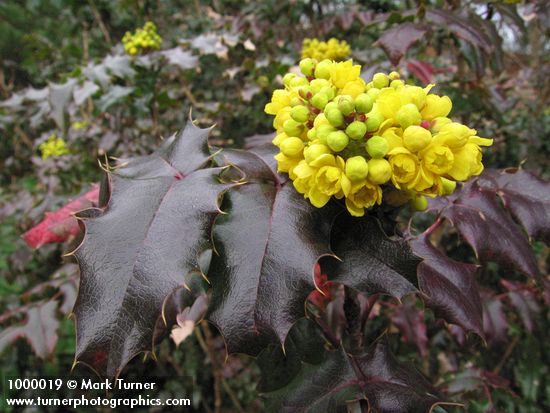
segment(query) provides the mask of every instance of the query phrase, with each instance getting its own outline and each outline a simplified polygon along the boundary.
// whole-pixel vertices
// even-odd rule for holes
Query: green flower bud
[[[329,79],[330,77],[330,69],[333,64],[331,60],[325,59],[317,64],[314,71],[314,76],[317,78],[325,79]]]
[[[297,122],[301,123],[305,123],[309,118],[309,112],[308,108],[302,105],[298,105],[300,106],[295,106],[291,109],[290,114],[291,117]]]
[[[358,95],[355,100],[355,107],[357,112],[362,113],[369,113],[372,108],[374,101],[374,99],[366,94],[367,93],[363,93],[359,95]]]
[[[308,130],[307,135],[308,140],[312,141],[316,139],[317,137],[317,131],[314,127],[313,129]]]
[[[443,191],[443,195],[448,195],[453,194],[456,188],[456,182],[452,180],[447,179],[443,177],[441,177]]]
[[[310,83],[311,90],[313,94],[319,93],[323,87],[328,86],[330,86],[330,82],[324,79],[313,79]]]
[[[332,101],[328,102],[324,109],[325,114],[329,111],[334,109],[338,110],[338,104],[336,102]]]
[[[307,58],[300,61],[299,66],[302,73],[306,76],[312,76],[315,68],[316,63],[313,59],[309,58]]]
[[[390,88],[391,87],[395,89],[398,89],[404,86],[405,84],[402,80],[396,79],[397,80],[392,80],[390,84]]]
[[[284,122],[283,127],[284,132],[290,137],[291,136],[300,136],[302,132],[303,128],[303,124],[299,123],[292,119],[289,119]]]
[[[339,127],[343,125],[344,123],[344,117],[341,111],[337,109],[332,109],[327,112],[325,112],[325,115],[330,124],[335,127]]]
[[[428,203],[427,198],[421,195],[416,195],[409,201],[411,208],[415,211],[424,211],[428,208]]]
[[[327,137],[327,143],[330,148],[335,152],[339,152],[346,148],[349,142],[348,136],[342,131],[335,131],[330,133]]]
[[[315,107],[322,110],[326,105],[328,102],[328,97],[323,93],[316,93],[311,99],[311,104]]]
[[[342,113],[343,115],[347,116],[351,114],[355,109],[355,103],[353,97],[349,95],[341,95],[338,101],[338,108]]]
[[[400,74],[398,72],[394,71],[391,71],[388,76],[391,81],[400,79]]]
[[[301,99],[297,97],[293,97],[291,100],[290,106],[293,107],[297,106],[302,104],[302,99]]]
[[[322,144],[312,144],[304,149],[304,158],[307,163],[310,163],[317,159],[320,156],[324,154],[329,154],[330,152],[329,148],[326,145]]]
[[[403,133],[403,143],[406,148],[412,152],[416,152],[420,151],[426,147],[432,140],[431,132],[420,126],[413,125],[406,128]]]
[[[328,135],[337,130],[332,126],[327,124],[323,124],[316,128],[316,136],[319,141],[324,144],[326,144]]]
[[[288,87],[290,86],[290,81],[296,77],[296,74],[292,73],[287,73],[283,78],[283,84]]]
[[[391,177],[392,173],[391,165],[387,160],[382,158],[383,159],[372,159],[368,161],[368,177],[371,182],[375,184],[383,184],[389,181]]]
[[[335,93],[334,89],[330,86],[326,86],[322,88],[321,89],[319,93],[323,93],[327,96],[329,100],[331,100],[335,97]]]
[[[367,95],[369,96],[375,101],[380,93],[380,89],[376,88],[373,87],[373,88],[367,91]]]
[[[347,159],[345,166],[345,173],[350,180],[355,181],[366,179],[369,170],[367,161],[361,156],[355,156]]]
[[[388,86],[389,84],[389,79],[387,75],[383,73],[376,73],[373,77],[373,86],[376,88],[381,89]]]
[[[358,121],[354,121],[348,125],[346,129],[346,133],[350,138],[355,140],[359,140],[363,138],[367,132],[367,127],[365,123],[363,122]]]
[[[397,111],[396,115],[396,119],[403,129],[405,129],[412,125],[419,125],[421,121],[421,115],[416,105],[411,103],[403,106]]]
[[[294,158],[300,156],[304,148],[304,145],[301,139],[296,137],[289,137],[282,142],[280,146],[281,152],[286,156]]]
[[[309,86],[309,82],[306,78],[298,76],[296,76],[290,80],[289,85],[291,87]]]
[[[368,154],[373,158],[382,158],[388,153],[389,147],[387,140],[383,137],[378,135],[370,138],[367,142],[365,147]]]
[[[366,120],[367,131],[370,132],[376,131],[380,126],[384,120],[384,119],[383,115],[379,112],[372,111],[367,114],[367,122]]]

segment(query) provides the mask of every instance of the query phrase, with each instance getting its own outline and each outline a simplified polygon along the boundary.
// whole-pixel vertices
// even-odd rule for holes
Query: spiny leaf
[[[427,296],[426,301],[427,307],[431,308],[449,322],[458,324],[468,331],[473,331],[483,337],[482,307],[477,285],[475,279],[477,269],[476,265],[459,262],[448,258],[433,246],[425,233],[410,242],[414,252],[423,259],[418,268],[418,277],[421,290]]]
[[[448,219],[457,229],[460,234],[474,250],[477,256],[483,260],[494,261],[507,265],[529,276],[537,277],[539,272],[536,260],[527,238],[508,212],[509,210],[530,235],[545,240],[550,236],[550,222],[547,218],[550,211],[550,183],[545,183],[527,172],[509,170],[505,171],[488,171],[465,185],[446,203],[437,203],[442,217]],[[503,200],[504,208],[499,201],[497,195]]]
[[[420,259],[413,254],[407,242],[402,240],[389,238],[382,229],[379,222],[374,217],[354,218],[343,212],[336,220],[333,226],[331,238],[331,248],[340,261],[332,263],[327,271],[328,274],[334,274],[330,281],[341,282],[360,291],[372,294],[377,293],[384,293],[398,298],[402,298],[405,294],[418,291],[415,286],[417,284],[416,269]]]
[[[428,30],[426,26],[409,22],[397,25],[386,31],[382,35],[373,45],[382,47],[388,56],[393,65],[397,65],[406,52],[412,45],[425,36]]]
[[[357,355],[349,355],[342,348],[327,352],[322,363],[314,364],[303,362],[300,370],[285,386],[264,395],[268,412],[310,413],[325,412],[347,412],[347,403],[366,398],[371,411],[382,413],[398,412],[427,413],[437,404],[443,403],[429,383],[412,367],[400,364],[391,353],[386,342],[382,338],[363,354]]]
[[[255,355],[270,342],[283,342],[291,326],[304,315],[304,304],[308,294],[314,289],[313,274],[314,265],[321,256],[330,253],[328,245],[330,228],[334,215],[340,209],[332,203],[321,209],[315,208],[298,193],[287,179],[278,175],[256,153],[240,151],[224,151],[221,156],[245,173],[247,184],[234,188],[225,195],[224,208],[227,214],[219,217],[216,221],[213,232],[213,240],[218,254],[214,256],[209,275],[213,288],[212,304],[209,319],[219,328],[225,339],[229,352],[242,352]]]
[[[171,137],[155,154],[129,161],[125,166],[110,174],[110,200],[104,210],[90,210],[85,221],[86,232],[83,242],[75,252],[81,271],[81,282],[75,310],[77,329],[76,361],[90,365],[102,375],[115,376],[128,361],[138,353],[152,349],[155,324],[161,314],[165,298],[184,283],[186,273],[199,268],[198,257],[209,245],[209,235],[212,223],[219,211],[218,198],[228,186],[216,180],[221,168],[199,169],[209,162],[210,156],[207,150],[208,130],[197,128],[190,122],[181,134]]]
[[[56,314],[58,303],[54,300],[41,302],[26,309],[25,314],[25,319],[19,324],[8,327],[4,329],[0,333],[0,353],[8,346],[18,339],[25,338],[37,356],[44,359],[50,355],[54,349],[58,339],[57,332],[60,324]]]

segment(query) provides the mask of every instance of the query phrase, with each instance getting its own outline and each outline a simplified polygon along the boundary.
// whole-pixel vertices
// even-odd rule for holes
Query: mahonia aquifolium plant
[[[331,38],[327,42],[316,39],[311,39],[307,38],[303,40],[301,55],[301,59],[311,58],[320,61],[325,59],[336,60],[344,60],[350,55],[351,49],[348,43],[344,40],[340,41],[335,38]]]
[[[134,56],[138,54],[153,50],[159,50],[162,40],[162,39],[157,32],[157,28],[154,23],[149,21],[141,28],[136,29],[135,33],[126,32],[122,40],[123,45],[125,50],[129,55]]]
[[[48,137],[49,138],[38,146],[41,152],[42,158],[44,160],[52,156],[58,156],[65,155],[70,153],[68,147],[67,149],[66,143],[63,139],[58,137],[54,133]]]
[[[478,137],[475,130],[447,118],[453,104],[449,97],[429,93],[434,84],[424,88],[405,84],[397,72],[375,74],[368,84],[360,76],[361,67],[349,60],[339,63],[326,59],[319,62],[310,57],[300,61],[300,69],[305,78],[289,72],[283,79],[284,89],[274,90],[271,102],[265,106],[265,112],[275,116],[273,124],[277,132],[273,142],[281,151],[275,156],[279,171],[288,173],[296,189],[316,207],[321,208],[333,197],[345,200],[346,207],[352,216],[363,216],[366,210],[383,202],[396,207],[409,202],[414,209],[423,210],[428,205],[425,196],[433,197],[451,194],[459,181],[465,181],[483,171],[481,146],[492,146],[492,139]]]

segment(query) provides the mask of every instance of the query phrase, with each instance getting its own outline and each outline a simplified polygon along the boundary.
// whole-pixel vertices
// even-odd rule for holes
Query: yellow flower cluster
[[[301,55],[302,59],[311,58],[320,61],[324,59],[337,60],[342,60],[348,57],[351,51],[349,44],[345,40],[340,41],[335,38],[331,38],[326,42],[315,39],[307,38],[303,40]]]
[[[40,150],[42,155],[42,159],[46,159],[52,156],[58,156],[65,155],[70,153],[67,147],[65,142],[62,138],[58,138],[54,133],[44,142],[39,145]]]
[[[331,60],[317,61],[308,57],[300,62],[300,69],[305,78],[289,72],[283,79],[284,89],[274,90],[271,102],[265,106],[265,112],[275,116],[273,124],[278,133],[273,142],[281,151],[276,157],[279,171],[288,173],[296,189],[316,207],[323,207],[333,196],[338,199],[344,198],[347,209],[353,216],[363,216],[366,210],[383,202],[397,207],[409,201],[416,210],[426,209],[427,202],[424,196],[434,197],[453,193],[457,181],[464,181],[483,171],[481,146],[491,146],[492,140],[476,136],[476,131],[447,118],[453,104],[448,97],[429,93],[433,85],[424,88],[405,84],[397,72],[375,74],[368,84],[360,76],[361,67],[350,60],[338,63]]]
[[[135,33],[126,32],[122,40],[123,45],[125,50],[129,55],[134,56],[140,53],[151,50],[159,50],[162,40],[162,39],[158,34],[156,25],[152,22],[149,21],[141,28],[136,29]]]

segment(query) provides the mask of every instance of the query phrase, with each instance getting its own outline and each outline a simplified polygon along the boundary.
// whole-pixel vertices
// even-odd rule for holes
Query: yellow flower
[[[366,180],[356,184],[354,184],[346,198],[346,206],[351,215],[359,217],[364,215],[364,210],[370,208],[376,204],[381,204],[382,200],[382,191],[380,187]]]
[[[422,118],[430,121],[438,117],[446,117],[450,113],[452,106],[452,102],[448,96],[438,96],[433,94],[429,94],[426,98],[425,105],[423,108],[418,108],[422,110],[421,111]]]
[[[345,164],[344,160],[340,157],[336,157],[334,165],[326,165],[321,167],[316,174],[315,179],[316,186],[320,192],[329,196],[336,195],[337,197],[341,197],[341,195],[347,196],[351,188],[351,182],[344,172]]]
[[[279,111],[288,106],[290,106],[291,100],[290,94],[285,90],[278,89],[273,92],[271,102],[265,105],[264,111],[268,114],[273,115],[277,115]]]
[[[359,78],[361,67],[360,65],[353,65],[352,59],[347,61],[334,64],[330,67],[330,80],[337,88],[341,89],[345,87],[348,82],[354,82]],[[349,93],[343,93],[346,94],[351,94]]]
[[[358,79],[351,81],[347,82],[340,92],[341,95],[349,95],[355,98],[360,94],[364,92],[365,88],[365,83],[363,79],[359,78]]]
[[[46,159],[52,156],[60,156],[65,155],[70,153],[67,147],[65,142],[62,138],[58,138],[55,134],[52,134],[47,140],[39,145],[40,150],[42,155],[42,159]]]
[[[402,148],[396,148],[390,152],[389,162],[392,168],[392,182],[397,189],[401,189],[403,188],[408,189],[415,182],[420,170],[420,163],[417,157],[405,148],[401,147]]]
[[[423,153],[423,163],[426,168],[432,172],[438,175],[442,175],[448,172],[452,168],[454,161],[454,157],[453,153],[450,148],[446,146],[430,145]]]
[[[150,50],[159,50],[162,40],[162,38],[158,35],[156,25],[152,22],[146,22],[143,28],[137,28],[133,35],[131,32],[126,32],[122,39],[123,46],[125,50],[129,55],[134,56],[142,52],[146,52]]]
[[[454,157],[455,161],[452,168],[451,167],[447,174],[457,181],[464,181],[473,176],[479,175],[483,171],[482,156],[481,150],[479,146],[473,143],[467,143],[462,147],[454,152]]]
[[[311,58],[315,59],[319,61],[326,59],[335,60],[341,60],[346,58],[350,54],[351,50],[349,45],[345,40],[339,41],[333,37],[327,42],[321,41],[317,39],[311,39],[305,38],[302,45],[301,57],[302,59]]]

